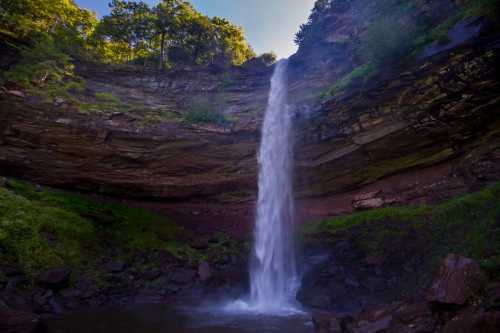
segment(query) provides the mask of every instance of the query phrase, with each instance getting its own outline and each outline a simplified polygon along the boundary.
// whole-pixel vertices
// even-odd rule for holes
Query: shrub
[[[188,110],[184,115],[184,120],[189,123],[210,123],[218,125],[225,125],[230,122],[224,115],[222,111],[222,107],[219,103],[214,104],[207,101],[196,101],[192,102]]]
[[[419,31],[417,24],[412,20],[407,18],[403,20],[396,17],[381,17],[369,27],[361,38],[361,42],[358,50],[359,56],[367,62],[371,62],[378,65],[383,66],[393,63],[398,63],[403,59],[408,56],[413,46],[416,37]]]
[[[100,93],[95,93],[95,98],[101,102],[113,103],[115,104],[120,103],[120,99],[118,97],[111,93],[107,92],[98,92]]]
[[[52,85],[59,85],[63,83],[63,79],[68,76],[73,76],[73,65],[70,57],[59,50],[56,46],[53,39],[47,35],[42,35],[32,46],[20,48],[20,57],[21,61],[14,67],[5,73],[5,79],[16,83],[27,89],[44,87]]]
[[[377,72],[376,68],[371,64],[363,64],[352,71],[339,80],[328,90],[327,94],[321,97],[325,97],[332,96],[341,91],[351,86],[356,83],[365,82],[374,76]]]

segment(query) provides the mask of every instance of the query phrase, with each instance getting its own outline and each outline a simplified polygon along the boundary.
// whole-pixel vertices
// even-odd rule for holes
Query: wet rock
[[[122,261],[109,261],[104,265],[104,269],[111,273],[119,273],[124,271],[126,267],[126,263]]]
[[[442,263],[438,273],[434,279],[430,288],[427,293],[426,297],[427,301],[445,304],[451,304],[462,305],[466,303],[468,297],[480,290],[484,285],[485,279],[477,262],[469,258],[449,253]]]
[[[180,269],[173,272],[170,276],[170,281],[174,283],[183,285],[184,284],[188,284],[192,282],[196,277],[197,276],[197,272],[191,269]]]
[[[486,291],[485,304],[488,309],[491,309],[500,310],[500,283],[496,283],[489,285],[486,289]]]
[[[403,304],[394,312],[392,326],[390,331],[393,332],[418,333],[432,333],[436,331],[437,322],[434,317],[429,303],[422,302],[424,303]]]
[[[38,284],[44,286],[53,290],[58,290],[63,288],[67,286],[71,273],[71,269],[64,267],[58,268],[48,270],[44,272],[39,275],[37,280]]]
[[[485,312],[471,307],[462,311],[458,314],[444,326],[443,333],[498,333],[500,329],[500,312]]]
[[[0,187],[7,187],[7,179],[3,177],[0,177]]]
[[[347,326],[353,321],[352,317],[348,316],[343,316],[335,314],[324,312],[318,312],[313,314],[312,319],[315,333],[338,333],[347,332]]]
[[[363,311],[357,319],[356,319],[352,329],[354,333],[371,333],[384,332],[388,331],[391,326],[393,320],[394,312],[401,304],[391,304],[393,305],[384,306],[379,308],[375,308],[370,310]]]
[[[40,317],[32,312],[26,311],[21,311],[9,309],[0,309],[0,332],[5,333],[32,333],[37,331],[41,327]]]
[[[201,262],[199,265],[198,269],[198,273],[199,279],[203,282],[204,282],[210,279],[212,275],[211,269],[209,263],[207,262]]]
[[[55,106],[59,106],[65,103],[65,100],[64,99],[60,97],[56,97],[54,100],[54,104]]]

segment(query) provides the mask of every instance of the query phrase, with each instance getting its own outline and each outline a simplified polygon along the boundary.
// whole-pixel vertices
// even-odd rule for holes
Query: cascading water
[[[287,60],[282,60],[277,65],[271,80],[271,88],[263,125],[260,151],[258,156],[259,166],[259,189],[255,230],[255,240],[252,262],[250,269],[251,293],[248,300],[234,302],[227,308],[231,310],[239,310],[273,314],[296,312],[295,297],[298,286],[298,280],[295,258],[293,236],[294,205],[292,180],[293,154],[292,120],[287,103]]]
[[[259,190],[255,231],[254,258],[250,273],[251,289],[250,303],[254,308],[266,311],[276,311],[289,309],[294,301],[298,284],[293,239],[293,229],[294,207],[292,179],[293,157],[292,119],[287,102],[287,60],[282,60],[277,65],[271,80],[271,89],[263,125],[261,143],[259,155]]]

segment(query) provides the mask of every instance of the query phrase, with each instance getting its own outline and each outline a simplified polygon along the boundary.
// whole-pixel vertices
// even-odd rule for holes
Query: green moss
[[[0,188],[0,247],[7,249],[3,255],[6,260],[18,262],[26,272],[33,273],[40,269],[63,264],[78,266],[84,258],[91,261],[104,251],[104,244],[118,249],[125,254],[145,250],[165,250],[180,258],[189,259],[195,258],[199,255],[185,243],[178,240],[185,238],[186,231],[164,217],[142,209],[128,207],[120,204],[94,201],[80,195],[54,190],[36,188],[34,185],[23,181],[9,180],[10,190]]]
[[[38,269],[61,265],[66,262],[75,265],[80,264],[83,253],[87,252],[87,248],[95,246],[95,227],[88,221],[72,212],[31,201],[0,187],[0,247],[6,250],[2,255],[6,261],[16,261],[29,274],[34,274]]]
[[[415,40],[415,49],[414,53],[416,53],[425,46],[433,42],[445,42],[449,40],[448,33],[459,21],[472,17],[481,17],[485,16],[494,22],[498,22],[498,16],[499,4],[497,0],[475,0],[470,2],[458,12],[436,26],[428,30]]]
[[[333,237],[349,234],[357,234],[355,241],[361,249],[370,254],[393,250],[392,246],[399,244],[405,246],[412,242],[416,242],[415,237],[423,238],[422,243],[429,247],[429,254],[428,258],[432,265],[436,266],[441,258],[448,253],[458,253],[476,259],[488,273],[495,276],[500,270],[500,182],[478,192],[461,195],[434,206],[406,206],[381,208],[329,219],[307,229],[306,234],[313,235],[320,232],[329,234]]]
[[[342,91],[357,83],[364,83],[377,74],[377,71],[374,65],[370,64],[365,64],[356,68],[352,71],[339,80],[324,93],[320,95],[320,98],[323,99],[333,96]]]
[[[399,221],[404,220],[409,220],[422,215],[428,212],[429,208],[425,206],[416,206],[414,207],[388,207],[355,213],[351,215],[333,218],[325,221],[319,226],[322,231],[327,231],[333,233],[343,230],[346,230],[363,223],[387,220]]]
[[[107,92],[98,92],[100,93],[96,93],[95,96],[98,101],[112,103],[120,103],[120,99],[116,96],[114,94]]]

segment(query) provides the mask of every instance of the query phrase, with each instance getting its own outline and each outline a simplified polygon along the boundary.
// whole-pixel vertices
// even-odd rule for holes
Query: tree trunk
[[[159,69],[160,71],[164,69],[164,61],[165,43],[165,32],[162,32],[161,36],[160,49],[159,67]]]

